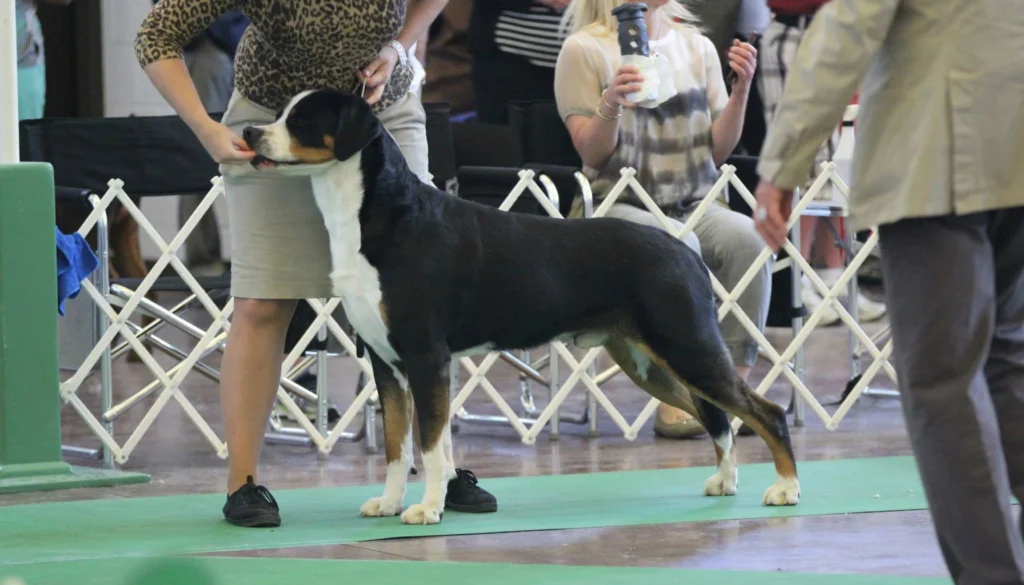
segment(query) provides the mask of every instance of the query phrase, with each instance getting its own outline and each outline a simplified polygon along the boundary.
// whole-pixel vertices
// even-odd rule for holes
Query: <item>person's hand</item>
[[[788,232],[787,224],[791,215],[793,191],[781,189],[763,180],[761,180],[756,190],[757,207],[754,211],[755,228],[773,251],[778,252],[785,243]]]
[[[571,0],[538,0],[539,3],[546,6],[559,13],[563,11],[570,4]]]
[[[640,73],[637,67],[627,65],[620,67],[604,94],[604,98],[610,106],[621,108],[635,107],[635,104],[627,100],[626,95],[637,92],[642,89],[643,77]]]
[[[257,155],[248,144],[225,125],[212,119],[208,119],[205,123],[196,130],[196,136],[214,161],[220,164],[230,164],[247,163]]]
[[[399,54],[393,46],[388,45],[381,50],[378,57],[356,74],[360,81],[364,81],[368,93],[364,97],[369,105],[379,101],[399,59]]]
[[[727,55],[729,66],[736,76],[736,80],[732,86],[748,87],[752,80],[757,66],[757,50],[751,44],[737,40],[733,40],[733,46],[729,48]]]

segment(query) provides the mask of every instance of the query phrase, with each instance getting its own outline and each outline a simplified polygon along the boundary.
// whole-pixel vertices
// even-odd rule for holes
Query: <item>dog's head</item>
[[[352,157],[381,135],[383,127],[369,105],[361,97],[333,90],[316,90],[301,93],[292,98],[273,123],[262,126],[248,126],[243,131],[243,138],[257,155],[250,163],[258,169],[270,168],[282,165],[316,165],[336,160],[343,161]]]

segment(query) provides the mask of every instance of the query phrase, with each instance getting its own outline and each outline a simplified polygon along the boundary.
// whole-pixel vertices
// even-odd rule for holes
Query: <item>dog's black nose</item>
[[[261,131],[254,127],[250,126],[243,129],[243,138],[250,148],[253,148],[260,137]]]

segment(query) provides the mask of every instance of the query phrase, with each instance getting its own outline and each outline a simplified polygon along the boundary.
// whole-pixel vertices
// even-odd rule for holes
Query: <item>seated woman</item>
[[[635,168],[640,183],[678,230],[720,177],[718,169],[735,148],[740,138],[749,88],[756,65],[756,49],[738,40],[728,52],[729,66],[736,74],[732,96],[728,95],[719,55],[711,41],[699,33],[694,16],[675,0],[647,0],[646,20],[652,52],[662,54],[672,66],[677,93],[654,108],[638,107],[625,97],[641,89],[642,78],[635,67],[621,66],[616,23],[612,10],[625,2],[621,0],[573,0],[564,16],[571,33],[561,49],[555,72],[555,98],[597,197],[604,197],[619,179],[622,167]],[[733,290],[764,247],[750,218],[729,209],[724,200],[708,208],[686,240],[727,290]],[[769,307],[772,267],[770,262],[759,270],[737,303],[761,331],[764,327]],[[739,373],[746,378],[757,356],[757,344],[731,313],[720,326]],[[680,439],[704,433],[698,421],[681,411],[661,403],[654,424],[656,434]],[[658,220],[628,188],[612,206],[606,215],[661,228]]]

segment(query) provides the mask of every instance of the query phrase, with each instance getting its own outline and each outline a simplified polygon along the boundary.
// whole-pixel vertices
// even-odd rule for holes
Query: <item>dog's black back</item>
[[[717,328],[708,272],[694,251],[662,230],[614,219],[566,220],[507,212],[452,197],[420,181],[409,169],[396,142],[383,134],[360,152],[365,192],[359,219],[363,230],[362,253],[379,271],[390,330],[400,338],[403,327],[417,327],[424,311],[435,311],[431,318],[453,353],[486,345],[507,349],[536,347],[563,333],[614,326],[623,308],[633,306],[664,282],[691,284],[690,294],[677,295],[680,314],[699,314],[705,323],[692,323],[693,329]],[[403,308],[411,308],[410,323],[403,323]],[[703,307],[693,306],[695,298]]]

